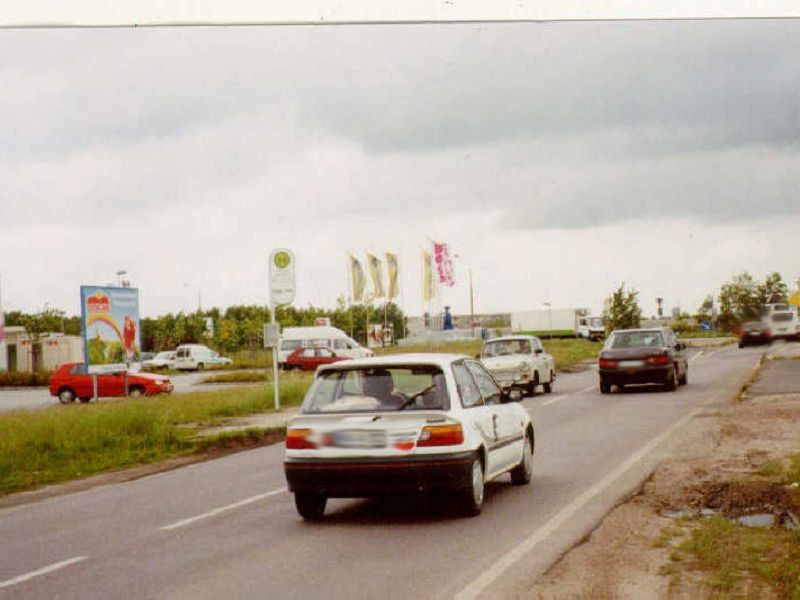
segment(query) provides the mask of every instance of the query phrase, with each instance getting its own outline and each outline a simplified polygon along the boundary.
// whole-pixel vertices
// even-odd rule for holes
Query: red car
[[[314,347],[304,348],[300,347],[293,351],[287,358],[284,364],[284,369],[288,370],[295,369],[314,371],[321,365],[347,360],[348,357],[340,356],[333,349],[326,347]]]
[[[93,396],[93,382],[92,375],[88,374],[84,363],[64,363],[55,371],[50,380],[50,394],[57,397],[62,404],[72,403],[77,397],[82,402],[88,402]],[[155,395],[161,393],[172,393],[173,385],[168,377],[161,375],[129,372],[127,377],[128,387],[128,395],[134,397],[145,395]],[[98,396],[108,397],[125,396],[125,379],[124,372],[119,373],[98,375]]]

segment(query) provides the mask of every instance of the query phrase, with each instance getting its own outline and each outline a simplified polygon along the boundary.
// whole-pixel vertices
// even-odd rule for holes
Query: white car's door
[[[512,468],[519,463],[522,453],[522,446],[524,438],[524,423],[520,422],[518,412],[513,404],[503,404],[500,388],[481,364],[475,361],[467,361],[467,366],[474,377],[480,391],[485,404],[492,412],[496,438],[494,446],[489,449],[490,461],[492,465],[491,477]]]
[[[541,341],[538,339],[534,339],[532,348],[533,352],[533,363],[534,367],[538,373],[538,378],[541,383],[550,382],[551,380],[552,365],[551,361],[552,359],[549,354],[545,353]]]
[[[491,449],[496,445],[498,437],[497,424],[497,415],[491,407],[485,405],[479,388],[469,370],[464,362],[453,363],[453,372],[459,395],[464,412],[464,421],[463,426],[470,429],[482,442],[487,451],[488,461],[486,468],[486,475],[497,472],[498,468],[496,461],[497,457],[492,454]]]

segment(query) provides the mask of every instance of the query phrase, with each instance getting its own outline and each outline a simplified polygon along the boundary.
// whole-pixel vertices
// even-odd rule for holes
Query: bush
[[[9,371],[4,371],[0,373],[0,387],[14,387],[37,386],[48,386],[52,371],[25,372]]]

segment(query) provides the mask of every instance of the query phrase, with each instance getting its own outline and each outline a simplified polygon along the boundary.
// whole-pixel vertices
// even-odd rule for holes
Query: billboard
[[[131,364],[140,362],[141,344],[138,289],[102,286],[81,286],[81,313],[84,342],[84,359],[90,373],[106,373],[126,370]]]

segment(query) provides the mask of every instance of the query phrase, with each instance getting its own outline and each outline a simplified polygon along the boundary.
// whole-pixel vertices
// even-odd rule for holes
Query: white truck
[[[589,339],[603,339],[605,332],[602,318],[591,316],[589,309],[563,308],[561,309],[546,309],[515,312],[511,313],[511,327],[513,332],[525,332],[540,336],[561,337],[575,337]]]

